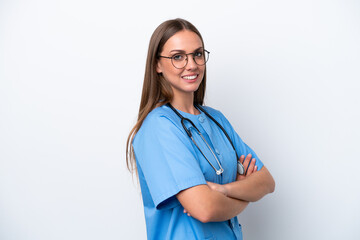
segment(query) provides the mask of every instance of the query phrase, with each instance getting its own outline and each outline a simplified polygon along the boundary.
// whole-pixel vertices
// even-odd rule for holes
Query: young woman
[[[274,181],[270,173],[252,150],[241,139],[221,112],[203,105],[206,83],[206,63],[209,56],[200,33],[191,23],[182,19],[167,20],[155,30],[151,38],[149,46],[141,101],[137,123],[130,133],[127,143],[127,163],[129,169],[137,171],[141,188],[145,213],[148,239],[242,239],[242,232],[236,216],[242,212],[250,202],[259,200],[265,195],[274,191]]]

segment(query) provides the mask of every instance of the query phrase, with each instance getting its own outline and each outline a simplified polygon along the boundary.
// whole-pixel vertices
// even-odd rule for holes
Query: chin
[[[192,92],[192,93],[198,90],[200,85],[200,84],[195,85],[197,86],[192,86],[186,89],[185,91],[188,92]]]

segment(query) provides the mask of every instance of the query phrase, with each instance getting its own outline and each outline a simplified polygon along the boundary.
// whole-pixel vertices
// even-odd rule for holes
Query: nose
[[[187,70],[196,69],[198,66],[194,60],[193,55],[188,55],[187,58],[187,64],[186,66]]]

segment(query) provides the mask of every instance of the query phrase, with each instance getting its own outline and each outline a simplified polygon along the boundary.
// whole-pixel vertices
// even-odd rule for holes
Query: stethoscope
[[[182,116],[170,103],[167,103],[167,107],[168,106],[180,117],[182,126],[185,131],[194,144],[198,149],[203,156],[211,166],[213,168],[217,175],[221,175],[224,171],[224,170],[219,160],[204,137],[199,130],[191,120]],[[185,121],[189,122],[191,124],[198,134],[203,140],[214,157],[220,169],[216,169],[214,165],[212,164],[201,150],[200,148],[194,139],[192,135],[190,130],[185,126]],[[242,163],[238,160],[239,158],[236,151],[232,141],[231,140],[225,129],[201,106],[197,104],[193,105],[200,111],[204,112],[206,115],[208,117],[221,129],[227,138],[235,152],[237,159],[237,172],[241,175],[245,175],[248,169],[245,170],[245,169]],[[251,165],[249,164],[247,168]]]

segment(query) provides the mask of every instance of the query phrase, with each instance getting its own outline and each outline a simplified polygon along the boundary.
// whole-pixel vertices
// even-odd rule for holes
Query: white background
[[[359,147],[360,131],[359,95],[360,85],[360,2],[355,0],[245,1],[135,1],[128,3],[112,0],[101,1],[69,0],[46,1],[2,0],[0,4],[0,240],[145,239],[146,233],[141,196],[137,183],[125,167],[125,142],[131,127],[135,124],[140,98],[148,43],[153,30],[164,20],[181,16],[190,21],[202,32],[206,47],[211,53],[208,65],[208,84],[206,104],[223,111],[245,142],[254,149],[276,179],[276,192],[249,206],[239,217],[243,226],[245,239],[295,240],[306,239],[360,239]]]

